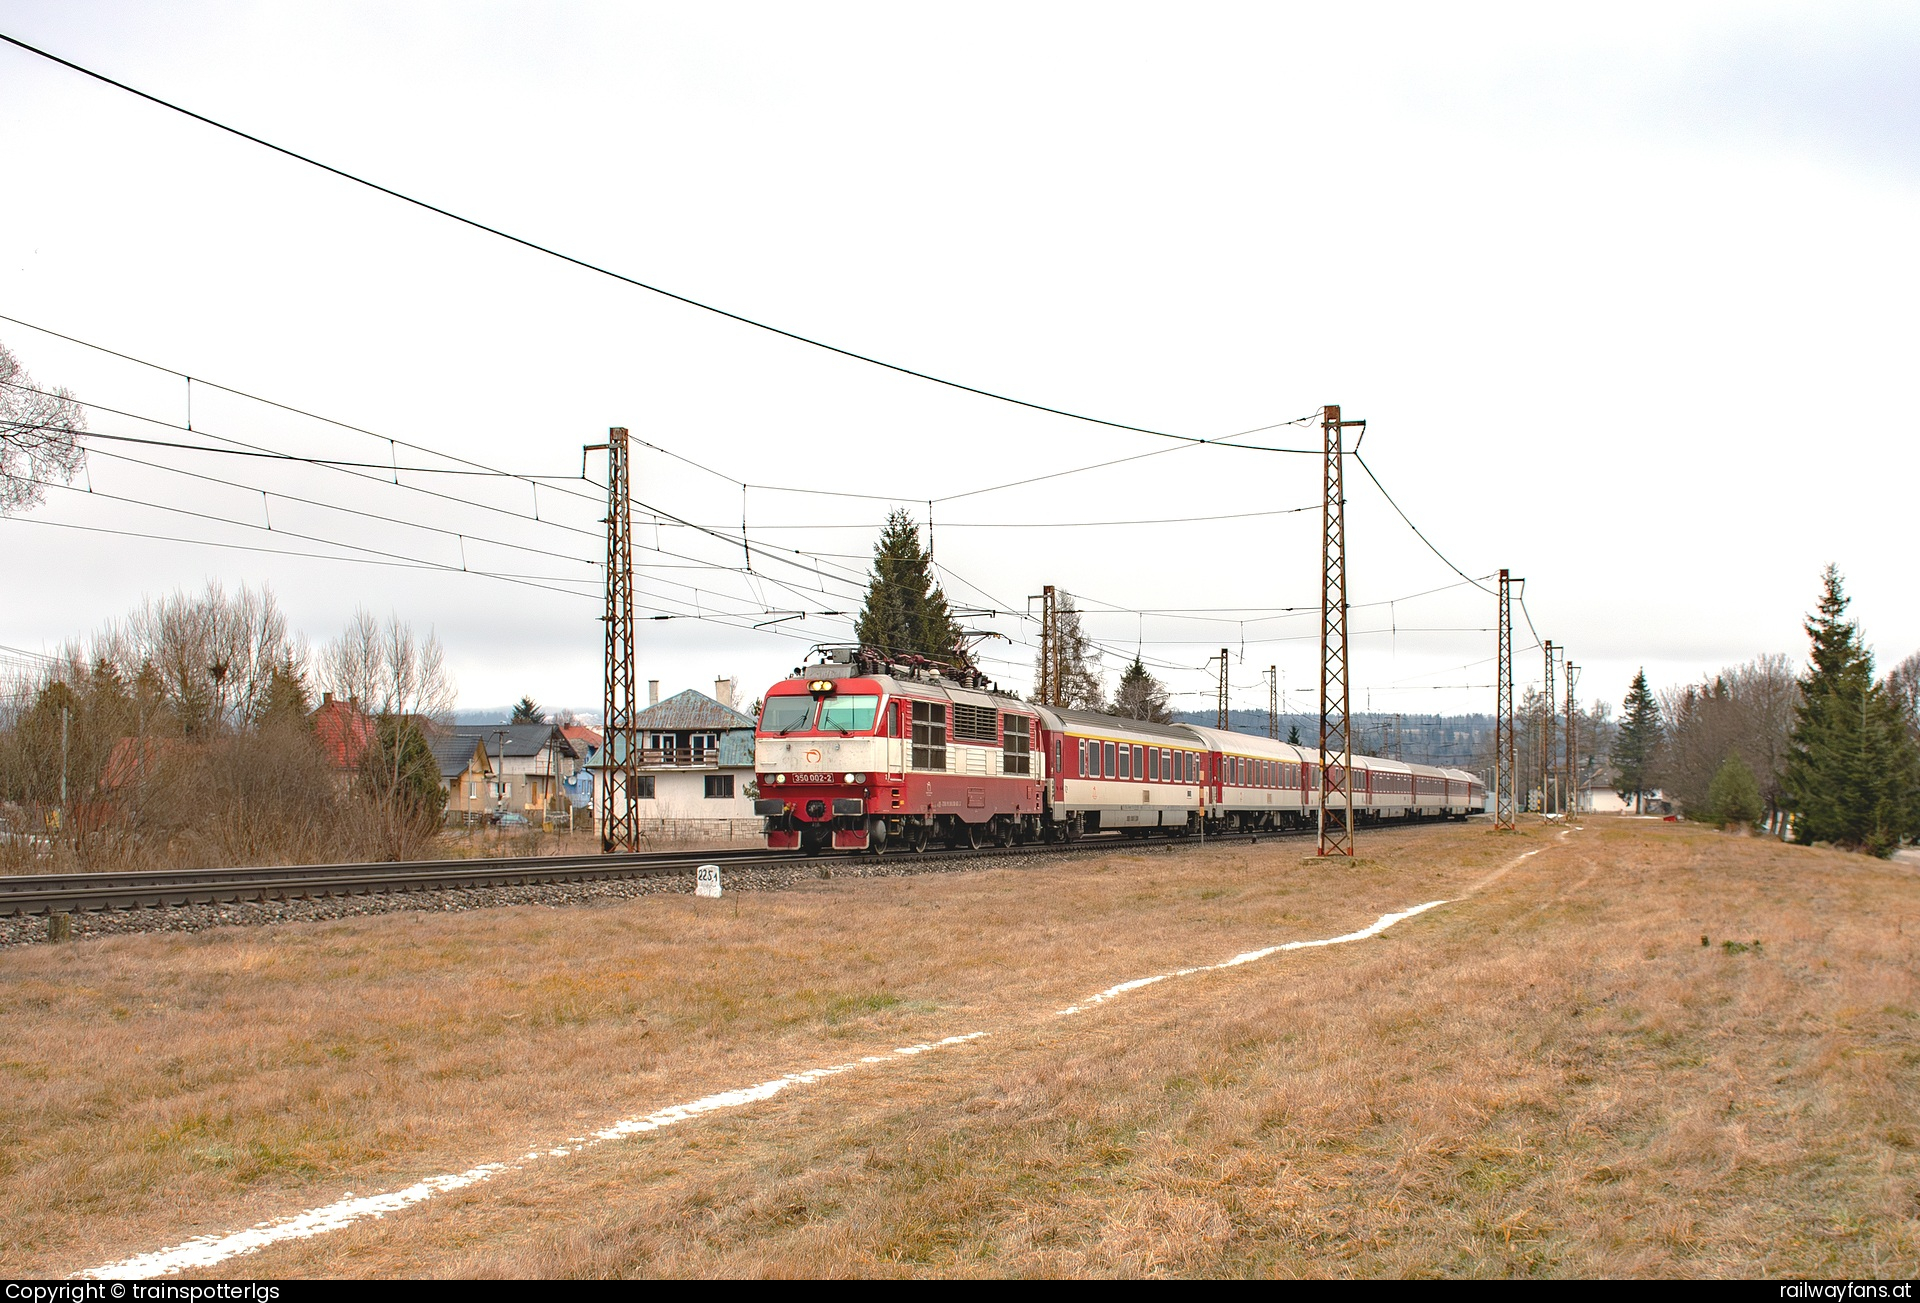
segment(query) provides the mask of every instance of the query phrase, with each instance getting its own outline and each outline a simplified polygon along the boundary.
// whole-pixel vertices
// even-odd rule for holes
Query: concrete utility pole
[[[1278,741],[1279,704],[1278,699],[1278,675],[1277,666],[1270,666],[1267,672],[1269,687],[1269,738]]]
[[[1494,792],[1495,830],[1513,831],[1516,826],[1516,758],[1512,653],[1511,584],[1525,582],[1510,577],[1508,569],[1500,569],[1498,577],[1497,689]]]
[[[1576,766],[1577,762],[1576,737],[1577,733],[1576,714],[1577,701],[1576,684],[1579,667],[1569,662],[1564,665],[1566,682],[1565,770],[1563,808],[1570,814],[1578,812],[1579,780]]]
[[[630,462],[628,429],[614,426],[606,444],[590,445],[588,450],[606,449],[609,454],[607,525],[606,610],[602,618],[606,627],[602,768],[605,789],[602,840],[603,853],[638,850],[636,799],[640,753],[638,744],[630,500]]]
[[[1323,576],[1320,648],[1320,742],[1321,778],[1318,808],[1319,856],[1353,856],[1353,843],[1347,557],[1344,523],[1344,427],[1365,425],[1363,420],[1343,420],[1338,404],[1323,407]],[[1335,820],[1328,820],[1328,804],[1334,804]]]

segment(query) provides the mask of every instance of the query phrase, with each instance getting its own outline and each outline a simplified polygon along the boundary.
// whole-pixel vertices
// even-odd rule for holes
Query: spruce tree
[[[267,685],[256,706],[251,722],[258,731],[269,731],[285,728],[310,727],[311,701],[305,673],[290,659],[275,665],[269,676]]]
[[[1760,818],[1762,806],[1757,780],[1753,771],[1736,749],[1728,753],[1708,787],[1705,813],[1707,820],[1722,828],[1730,824],[1752,824]]]
[[[524,696],[513,708],[509,720],[509,725],[546,723],[546,712],[529,696]]]
[[[1287,739],[1288,744],[1296,746],[1303,745],[1300,736],[1297,724],[1291,724],[1289,728],[1289,733]]]
[[[1622,789],[1633,794],[1636,813],[1641,810],[1641,797],[1650,787],[1662,737],[1662,730],[1658,705],[1650,689],[1642,667],[1637,673],[1623,702],[1623,717],[1613,744],[1612,758]]]
[[[856,625],[856,636],[862,645],[889,656],[921,655],[943,663],[953,663],[960,653],[962,632],[950,613],[947,600],[933,577],[931,559],[921,546],[917,526],[905,509],[892,509],[876,545],[866,601]]]
[[[1844,618],[1848,603],[1837,568],[1829,566],[1823,576],[1823,592],[1816,612],[1804,626],[1812,643],[1810,666],[1803,678],[1783,783],[1793,815],[1795,840],[1803,844],[1826,842],[1884,857],[1896,849],[1902,837],[1914,834],[1920,796],[1915,789],[1919,768],[1896,694],[1873,681],[1871,653],[1860,643],[1857,626]]]
[[[1124,672],[1109,711],[1113,715],[1158,723],[1171,723],[1172,718],[1167,691],[1137,657]]]

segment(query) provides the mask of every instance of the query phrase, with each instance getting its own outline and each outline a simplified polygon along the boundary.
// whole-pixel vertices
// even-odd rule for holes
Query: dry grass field
[[[588,1130],[705,1094],[949,1035],[986,1030],[984,1039],[851,1072],[748,1106],[541,1162],[383,1218],[225,1262],[215,1275],[1920,1275],[1919,875],[1913,868],[1670,825],[1596,819],[1577,832],[1450,827],[1363,836],[1356,864],[1313,864],[1299,840],[1076,858],[1043,867],[856,881],[712,901],[662,895],[591,908],[415,914],[181,936],[132,936],[0,953],[1,1275],[58,1274],[556,1144]],[[1371,939],[1163,981],[1064,1019],[1055,1012],[1109,986],[1281,942],[1343,935],[1395,909],[1452,900]]]

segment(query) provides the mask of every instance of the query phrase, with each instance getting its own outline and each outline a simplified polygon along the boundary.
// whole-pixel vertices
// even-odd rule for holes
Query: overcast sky
[[[1883,666],[1920,647],[1913,536],[1920,170],[1920,11],[1909,5],[1310,6],[137,4],[0,0],[0,30],[154,94],[414,196],[669,290],[897,364],[1048,406],[1179,434],[1220,437],[1339,405],[1368,424],[1362,454],[1414,522],[1466,575],[1524,574],[1531,623],[1584,667],[1580,695],[1617,702],[1637,665],[1667,684],[1774,650],[1800,657],[1821,566],[1838,563]],[[363,605],[439,634],[469,709],[517,699],[598,708],[600,513],[580,452],[616,424],[719,475],[641,449],[635,499],[735,538],[744,512],[753,550],[639,513],[642,604],[691,618],[641,624],[641,675],[674,690],[734,674],[749,700],[851,621],[793,611],[849,611],[888,497],[933,523],[935,554],[958,605],[1018,610],[1048,582],[1083,597],[1113,675],[1137,646],[1188,707],[1211,706],[1209,655],[1230,648],[1236,705],[1263,708],[1269,663],[1304,708],[1317,682],[1318,515],[1320,492],[1318,457],[1185,446],[963,394],[752,329],[415,210],[9,47],[0,49],[8,201],[0,207],[0,313],[415,445],[547,481],[346,472],[100,442],[89,478],[0,526],[0,646],[47,652],[166,589],[264,582],[316,643]],[[1349,462],[1355,708],[1414,712],[1491,710],[1494,604],[1427,549]],[[185,425],[186,382],[1,321],[0,336],[39,380],[132,415]],[[303,454],[420,467],[452,462],[195,386],[194,430]],[[1038,624],[981,614],[988,670],[1024,692]],[[103,529],[440,567],[407,569],[103,534]],[[95,408],[93,430],[187,441],[183,433]],[[947,501],[969,491],[1147,452],[1158,457]],[[1243,442],[1317,448],[1317,430],[1284,426]],[[129,455],[235,482],[234,488],[132,464]],[[741,483],[877,495],[873,499],[745,490]],[[1516,657],[1519,681],[1540,676],[1538,651]]]

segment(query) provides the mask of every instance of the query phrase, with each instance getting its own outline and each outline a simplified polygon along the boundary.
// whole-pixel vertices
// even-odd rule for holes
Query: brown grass
[[[1583,833],[1498,836],[1477,826],[1365,837],[1355,866],[1308,864],[1298,841],[937,877],[843,882],[714,902],[655,896],[598,908],[411,915],[178,938],[130,937],[0,955],[0,1005],[11,1033],[0,1060],[0,1212],[10,1229],[0,1273],[56,1273],[543,1145],[623,1116],[913,1040],[994,1028],[994,1037],[546,1164],[382,1220],[227,1263],[231,1274],[629,1274],[1912,1275],[1920,1266],[1917,991],[1908,927],[1920,924],[1911,869],[1687,828],[1594,819]],[[1066,1021],[1052,1011],[1116,982],[1286,939],[1333,935],[1481,882],[1480,890],[1374,940],[1162,983]]]

